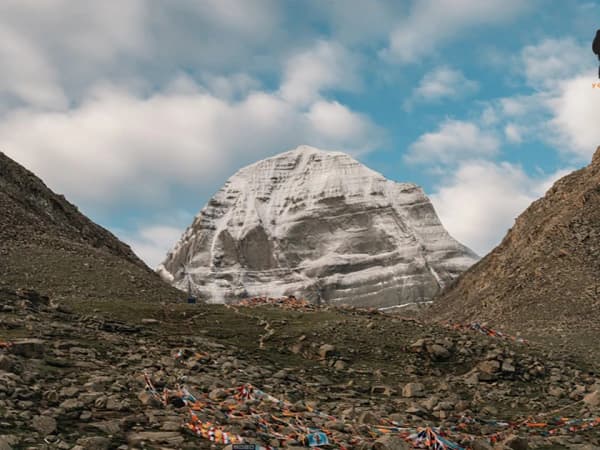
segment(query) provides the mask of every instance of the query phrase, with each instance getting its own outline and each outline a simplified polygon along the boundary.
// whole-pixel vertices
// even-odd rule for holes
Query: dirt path
[[[270,323],[266,320],[250,314],[240,312],[240,308],[233,305],[224,305],[229,309],[233,310],[237,314],[243,317],[253,319],[258,321],[260,326],[264,327],[265,333],[259,337],[259,349],[264,350],[265,348],[265,342],[269,339],[275,334],[275,330],[271,327]]]

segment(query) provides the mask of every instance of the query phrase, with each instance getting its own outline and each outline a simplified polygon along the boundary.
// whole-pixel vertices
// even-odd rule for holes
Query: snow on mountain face
[[[430,300],[443,285],[465,270],[476,261],[477,256],[450,236],[442,226],[429,200],[418,185],[392,182],[343,153],[323,151],[303,145],[296,149],[258,162],[242,169],[229,179],[201,211],[159,268],[164,278],[173,277],[173,285],[183,289],[188,289],[211,302],[226,302],[249,296],[293,295],[332,304],[383,307]]]

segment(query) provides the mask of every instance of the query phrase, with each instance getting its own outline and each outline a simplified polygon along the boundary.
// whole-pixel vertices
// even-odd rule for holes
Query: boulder
[[[326,359],[334,354],[336,350],[335,346],[330,344],[323,344],[319,349],[319,355],[322,359]]]
[[[486,360],[478,364],[477,368],[478,368],[480,372],[492,375],[496,373],[500,370],[501,366],[500,362],[496,360]]]
[[[565,389],[562,388],[557,386],[551,386],[548,390],[548,394],[551,396],[559,398],[564,397],[565,393]]]
[[[410,382],[412,383],[408,383],[403,387],[402,392],[403,397],[407,398],[422,397],[424,396],[424,391],[425,389],[423,383],[414,382]]]
[[[0,436],[0,450],[13,450],[13,448],[10,443],[10,439],[7,438],[3,436]]]
[[[53,417],[47,416],[35,416],[32,421],[32,427],[42,435],[45,436],[52,434],[56,431],[57,426],[57,422]]]
[[[600,404],[600,391],[594,391],[584,396],[583,401],[588,405],[592,407],[598,407]]]
[[[508,360],[506,360],[502,362],[502,364],[501,368],[502,372],[512,374],[510,373],[514,373],[516,370],[516,369],[512,362]]]
[[[505,440],[503,442],[504,446],[509,449],[514,450],[529,450],[530,448],[528,440],[519,436],[510,436]]]
[[[158,431],[160,432],[148,431],[142,432],[132,432],[127,435],[127,441],[130,446],[135,447],[140,447],[144,445],[156,445],[161,444],[176,447],[180,446],[184,441],[184,437],[178,432]]]
[[[9,355],[0,354],[0,370],[8,372],[12,372],[15,366],[15,358]]]
[[[362,413],[359,417],[358,422],[360,424],[375,425],[380,423],[380,418],[373,413],[369,411],[367,411]]]
[[[407,450],[412,449],[412,446],[397,436],[391,435],[385,435],[375,441],[375,443],[371,446],[372,450]]]
[[[428,352],[432,358],[437,361],[444,361],[450,358],[451,354],[449,350],[445,347],[438,344],[434,344],[428,347]]]
[[[35,358],[37,359],[42,358],[45,350],[45,341],[38,339],[20,339],[12,341],[12,345],[10,348],[11,353],[20,356],[27,358]]]
[[[333,367],[334,369],[339,371],[344,370],[347,368],[347,363],[342,360],[338,360],[334,363]]]
[[[92,436],[80,438],[76,443],[81,446],[87,450],[108,450],[111,446],[111,442],[108,438],[100,436]]]

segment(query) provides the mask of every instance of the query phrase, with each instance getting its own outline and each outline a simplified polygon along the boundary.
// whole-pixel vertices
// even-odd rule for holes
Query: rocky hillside
[[[413,184],[392,182],[343,153],[322,151],[312,147],[302,146],[296,149],[253,164],[235,174],[202,210],[168,256],[161,270],[174,280],[175,286],[185,289],[190,285],[200,296],[214,302],[224,302],[257,295],[294,295],[325,303],[385,307],[429,300],[445,285],[476,261],[476,255],[451,237],[442,226],[430,202],[420,187]]]
[[[431,311],[434,317],[456,320],[484,320],[501,327],[517,329],[527,332],[549,330],[556,334],[575,331],[596,333],[600,316],[600,147],[596,152],[590,165],[557,181],[544,197],[534,202],[516,221],[499,246],[464,274],[438,298]]]
[[[55,194],[36,176],[0,152],[0,285],[35,288],[52,295],[77,296],[81,298],[115,297],[119,295],[134,296],[138,293],[172,297],[178,293],[162,282],[133,252],[129,246],[123,243],[105,229],[92,222],[62,196]]]

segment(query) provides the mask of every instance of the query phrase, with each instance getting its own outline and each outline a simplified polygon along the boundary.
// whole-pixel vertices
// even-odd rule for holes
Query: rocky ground
[[[109,301],[57,303],[33,292],[1,290],[0,295],[0,443],[0,449],[225,448],[193,434],[186,425],[191,420],[190,407],[195,408],[196,424],[210,422],[231,437],[281,448],[305,448],[305,434],[323,430],[332,444],[320,448],[403,449],[416,445],[419,427],[429,427],[464,448],[483,449],[496,448],[593,449],[600,444],[600,426],[595,422],[556,422],[556,416],[571,419],[594,419],[600,415],[600,379],[594,366],[573,358],[568,352],[487,336],[465,327],[457,329],[364,310],[305,307],[301,305],[242,307]],[[238,388],[251,384],[256,391],[240,399]],[[144,373],[157,393],[148,389]]]

